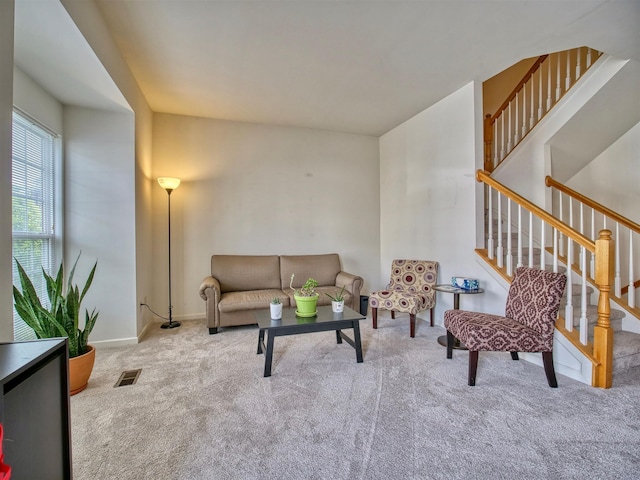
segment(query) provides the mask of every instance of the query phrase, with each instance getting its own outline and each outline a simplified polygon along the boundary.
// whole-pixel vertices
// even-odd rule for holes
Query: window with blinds
[[[12,246],[14,258],[18,260],[31,279],[38,295],[43,303],[48,302],[46,286],[42,273],[43,267],[49,274],[55,266],[55,192],[55,146],[56,136],[18,113],[14,111],[13,118],[12,157]],[[20,318],[14,309],[13,317],[14,327],[14,340],[36,339],[35,334]],[[21,288],[15,261],[13,260],[13,284]]]

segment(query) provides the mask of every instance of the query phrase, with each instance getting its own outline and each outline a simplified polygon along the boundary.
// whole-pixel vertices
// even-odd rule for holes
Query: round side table
[[[463,294],[479,294],[484,293],[484,289],[480,288],[472,290],[467,290],[457,287],[452,286],[447,284],[438,284],[433,287],[435,291],[450,293],[454,294],[454,304],[453,309],[459,309],[460,295]],[[441,345],[447,347],[447,335],[442,336],[438,337],[437,341]],[[456,339],[453,346],[454,349],[466,350],[466,347]]]

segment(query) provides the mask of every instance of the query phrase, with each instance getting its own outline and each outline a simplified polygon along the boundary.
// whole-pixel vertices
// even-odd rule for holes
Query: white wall
[[[640,122],[632,128],[566,183],[571,188],[634,221],[640,224],[640,184]]]
[[[93,284],[83,303],[83,308],[97,308],[100,313],[91,338],[93,343],[107,340],[136,341],[136,293],[134,143],[133,115],[129,113],[119,113],[75,107],[64,107],[65,191],[65,265],[70,265],[80,251],[83,253],[74,278],[79,284],[83,284],[92,265],[97,259],[98,265]]]
[[[54,132],[61,134],[63,133],[63,108],[61,103],[26,74],[17,67],[14,67],[13,89],[14,93],[14,97],[13,102],[15,106]]]
[[[11,164],[12,103],[13,91],[13,34],[14,4],[13,0],[0,1],[0,320],[0,341],[13,341],[12,261],[12,218],[11,213],[12,197],[11,179],[12,175]]]
[[[73,0],[60,0],[98,58],[106,71],[124,97],[134,113],[135,127],[134,157],[130,159],[129,171],[132,193],[135,197],[135,206],[131,212],[136,220],[126,226],[132,230],[123,233],[135,237],[135,244],[132,251],[123,252],[128,256],[133,256],[135,290],[133,294],[136,299],[143,299],[151,296],[153,265],[152,251],[149,247],[153,242],[151,220],[153,182],[151,178],[152,150],[152,112],[137,82],[117,47],[99,11],[94,2],[80,2]],[[147,311],[139,308],[136,301],[125,314],[134,323],[138,338],[144,334],[145,327],[149,326],[152,319]],[[115,339],[122,338],[124,333],[118,330],[118,325],[100,325],[101,329],[108,329],[108,333],[102,331],[106,337]]]
[[[384,135],[380,138],[381,246],[381,276],[373,288],[383,288],[388,281],[391,261],[396,258],[434,260],[439,262],[438,283],[449,283],[453,275],[477,278],[486,290],[485,294],[461,297],[461,308],[500,313],[504,311],[505,292],[480,265],[475,254],[477,231],[481,218],[476,218],[476,202],[480,186],[475,179],[475,171],[482,166],[482,118],[481,85],[471,83]],[[435,320],[441,325],[444,310],[452,308],[452,295],[438,293]]]
[[[378,276],[379,238],[379,183],[378,140],[374,137],[298,128],[259,125],[166,114],[154,114],[153,175],[181,177],[183,184],[171,195],[172,217],[172,300],[174,315],[179,318],[203,317],[204,303],[197,294],[202,278],[210,273],[210,255],[215,254],[289,254],[340,253],[344,270],[361,276],[366,280],[363,295]],[[165,315],[167,308],[167,193],[156,184],[153,189],[154,201],[153,233],[154,281],[153,306]]]

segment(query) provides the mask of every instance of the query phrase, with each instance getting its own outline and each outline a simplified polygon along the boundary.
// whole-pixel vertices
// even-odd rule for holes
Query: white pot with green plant
[[[294,297],[296,304],[296,315],[303,317],[311,317],[317,315],[317,303],[319,295],[315,290],[319,283],[314,279],[310,278],[302,285],[298,288],[293,288],[294,274],[291,274],[290,287],[294,292]]]
[[[271,319],[276,320],[278,320],[282,318],[282,312],[283,306],[281,301],[279,297],[275,297],[271,300],[270,305],[270,313]]]
[[[335,313],[340,313],[344,311],[344,291],[345,287],[343,286],[339,293],[336,291],[335,295],[325,294],[331,299],[332,303],[332,311]]]
[[[84,328],[80,329],[80,314],[81,304],[93,280],[97,265],[96,261],[81,291],[73,282],[74,273],[80,256],[79,254],[72,268],[65,287],[63,262],[61,263],[55,278],[42,271],[46,284],[49,303],[48,309],[42,305],[31,280],[20,263],[15,258],[21,285],[21,292],[14,284],[13,289],[14,305],[19,316],[29,327],[33,329],[37,338],[43,339],[64,337],[68,338],[70,386],[71,396],[85,389],[93,367],[95,356],[95,349],[87,342],[98,317],[98,313],[94,308],[91,313],[85,308]]]

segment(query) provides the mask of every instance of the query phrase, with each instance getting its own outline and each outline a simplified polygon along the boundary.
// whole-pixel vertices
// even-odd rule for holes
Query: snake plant
[[[15,259],[18,270],[22,292],[14,285],[13,290],[14,303],[17,313],[28,326],[34,330],[36,337],[40,339],[60,337],[68,337],[69,356],[72,358],[86,353],[87,349],[88,338],[98,317],[95,307],[91,313],[85,308],[85,316],[84,329],[79,329],[79,321],[81,304],[92,282],[97,265],[95,263],[81,291],[73,282],[74,272],[80,256],[79,254],[69,275],[65,291],[64,286],[64,271],[62,262],[59,268],[55,279],[42,270],[46,282],[48,298],[50,305],[48,309],[43,306],[29,277],[20,263]]]

